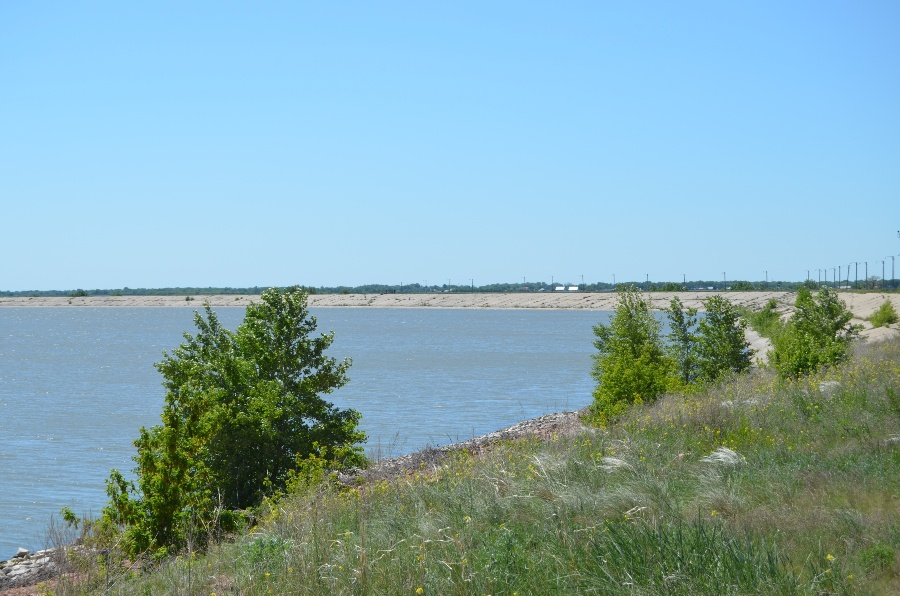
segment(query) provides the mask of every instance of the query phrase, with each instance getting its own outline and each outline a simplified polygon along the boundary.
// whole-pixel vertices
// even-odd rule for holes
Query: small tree
[[[746,322],[741,318],[738,308],[723,296],[715,295],[703,301],[705,315],[698,320],[696,309],[690,308],[685,311],[681,302],[677,297],[672,299],[666,311],[670,327],[667,350],[675,365],[679,382],[686,386],[699,381],[712,383],[727,374],[743,372],[751,366],[753,352],[745,338]]]
[[[697,320],[697,309],[689,308],[685,311],[682,303],[678,297],[673,297],[666,312],[670,328],[668,339],[667,351],[675,364],[676,373],[681,384],[687,386],[695,382],[699,373],[698,367],[697,338],[695,331]]]
[[[811,373],[820,367],[833,365],[845,360],[850,342],[858,334],[859,326],[850,325],[852,314],[832,290],[824,287],[814,296],[805,287],[798,290],[795,305],[795,311],[782,332],[773,337],[773,349],[771,353],[771,360],[782,378],[792,378]]]
[[[114,470],[108,483],[109,504],[103,512],[107,519],[125,527],[126,547],[131,552],[180,549],[190,541],[200,545],[213,530],[232,528],[239,516],[236,512],[259,504],[263,496],[284,488],[293,470],[306,459],[327,457],[335,467],[361,464],[364,433],[356,429],[361,416],[354,410],[339,410],[321,397],[346,384],[349,359],[340,362],[323,354],[333,341],[333,333],[313,337],[317,321],[307,312],[306,293],[297,287],[282,291],[272,288],[262,293],[260,302],[248,306],[244,321],[233,333],[221,327],[214,312],[205,304],[205,316],[195,313],[196,335],[185,334],[185,342],[156,365],[163,377],[166,394],[161,425],[141,430],[136,444],[136,486]]]
[[[592,375],[598,384],[593,393],[594,402],[591,409],[596,421],[602,425],[625,412],[630,404],[653,401],[666,390],[672,362],[665,354],[660,337],[660,323],[652,316],[648,303],[644,301],[634,286],[620,286],[616,310],[608,325],[599,324],[593,328],[596,338],[594,345],[598,351],[594,356]]]
[[[724,297],[718,295],[714,295],[704,300],[705,317],[700,320],[698,325],[697,358],[700,379],[709,382],[715,381],[727,374],[740,373],[750,368],[754,351],[750,349],[745,333],[747,324],[745,320],[741,318],[737,307]]]

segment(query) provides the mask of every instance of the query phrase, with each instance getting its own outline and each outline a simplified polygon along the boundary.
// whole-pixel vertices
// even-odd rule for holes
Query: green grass
[[[111,573],[110,594],[575,594],[890,594],[900,590],[900,340],[858,347],[853,359],[842,366],[796,383],[783,383],[765,369],[691,396],[670,396],[632,411],[626,419],[606,430],[588,429],[575,436],[501,443],[482,454],[462,452],[398,478],[373,481],[351,490],[327,485],[283,498],[261,514],[256,527],[202,555],[187,554],[159,565],[150,573]],[[61,594],[104,589],[100,583],[78,587],[60,584]]]

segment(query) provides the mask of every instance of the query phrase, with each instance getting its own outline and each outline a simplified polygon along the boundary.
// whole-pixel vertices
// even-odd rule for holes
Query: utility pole
[[[727,283],[726,274],[727,273],[723,272],[723,291],[727,291]]]
[[[649,275],[647,272],[646,277],[646,292],[650,293],[649,292]]]
[[[836,288],[836,283],[835,283],[837,272],[837,268],[833,267],[831,269],[833,273],[833,288]]]
[[[895,256],[893,255],[889,255],[889,256],[892,260],[892,271],[891,286],[890,286],[893,290],[895,283],[894,285],[895,273],[894,265],[895,261]]]

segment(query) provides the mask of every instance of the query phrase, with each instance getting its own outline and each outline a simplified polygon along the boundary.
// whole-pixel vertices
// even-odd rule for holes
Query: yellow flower
[[[826,555],[826,560],[830,562],[834,560],[836,558],[831,554],[830,553]]]
[[[423,588],[421,587],[417,587],[416,592],[416,594],[423,594],[424,592]]]

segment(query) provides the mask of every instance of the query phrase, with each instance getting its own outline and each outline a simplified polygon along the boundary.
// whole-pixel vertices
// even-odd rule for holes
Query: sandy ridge
[[[616,293],[562,292],[532,292],[528,293],[492,293],[364,294],[333,294],[309,296],[309,307],[425,308],[554,309],[613,310],[616,302]],[[212,307],[245,306],[260,297],[254,295],[213,295],[209,296],[195,296],[189,301],[182,296],[93,296],[72,298],[64,297],[0,297],[0,307],[177,307],[199,309],[207,301]],[[667,306],[672,297],[678,296],[686,307],[702,308],[702,301],[712,295],[721,294],[736,304],[753,308],[759,308],[774,298],[784,312],[791,312],[795,293],[783,291],[750,292],[654,292],[647,295],[654,309],[661,309]],[[838,292],[840,298],[845,301],[856,317],[861,319],[869,316],[888,298],[900,311],[900,294]]]

